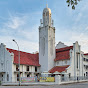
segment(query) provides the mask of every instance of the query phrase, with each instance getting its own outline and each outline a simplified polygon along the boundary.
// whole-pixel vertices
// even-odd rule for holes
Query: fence
[[[79,76],[77,77],[61,77],[61,82],[62,82],[75,81],[84,80],[88,80],[88,76],[86,77]]]
[[[21,77],[20,82],[23,83],[38,82],[55,82],[55,78],[53,77],[39,77],[35,76],[33,77]],[[10,78],[12,79],[7,81],[6,79],[6,81],[4,80],[3,79],[2,83],[19,83],[19,77],[12,77],[14,78]]]

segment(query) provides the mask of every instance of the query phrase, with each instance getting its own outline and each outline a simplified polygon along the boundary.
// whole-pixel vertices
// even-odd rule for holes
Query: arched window
[[[43,13],[43,16],[45,16],[45,13]]]
[[[46,16],[48,16],[48,12],[46,12]]]

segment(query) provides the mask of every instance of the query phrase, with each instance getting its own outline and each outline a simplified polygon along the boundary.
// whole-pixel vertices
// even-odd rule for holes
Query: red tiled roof
[[[67,67],[68,69],[69,65],[65,66],[56,66],[52,68],[49,72],[49,73],[53,73],[57,71],[60,72],[62,72],[66,70]]]
[[[88,55],[88,53],[83,54],[86,55]]]
[[[38,54],[33,54],[20,51],[20,64],[31,65],[36,66],[40,66],[39,61],[39,54],[37,53]],[[10,53],[13,52],[14,54],[14,63],[17,64],[18,64],[18,51],[16,50],[11,49],[7,48],[7,49]]]
[[[59,52],[68,50],[73,49],[73,46],[67,46],[69,47],[59,48],[61,49],[56,49],[56,53]]]
[[[57,49],[56,50],[56,58],[53,60],[56,61],[61,60],[70,59],[70,51],[69,53],[70,49],[73,49],[73,46],[70,46],[68,47]]]

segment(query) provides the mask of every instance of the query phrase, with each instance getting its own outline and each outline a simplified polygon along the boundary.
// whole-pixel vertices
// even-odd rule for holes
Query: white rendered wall
[[[49,27],[48,32],[48,71],[52,68],[54,67],[54,60],[56,56],[55,45],[55,28]],[[52,40],[53,40],[53,41],[52,42]]]
[[[41,66],[41,72],[46,71],[48,71],[48,30],[43,27],[41,28],[39,28],[39,63]],[[45,44],[44,41],[41,40],[44,38],[45,38]],[[43,46],[43,42],[45,45],[46,46]],[[44,50],[44,54],[43,55],[43,50]],[[46,47],[44,49],[42,47]]]
[[[17,82],[17,76],[18,72],[16,72],[16,64],[13,63],[14,59],[14,53],[11,52],[11,54],[8,50],[7,52],[6,46],[2,43],[0,46],[0,80],[2,80],[2,73],[3,75],[3,81],[6,82],[7,82],[7,74],[9,75],[9,81],[8,82]],[[27,73],[26,69],[27,65],[20,65],[20,70],[22,73],[21,72],[21,77],[27,77],[27,74],[26,71]],[[35,70],[35,66],[29,66],[29,72],[31,72],[31,76],[34,76]],[[37,72],[40,72],[40,67],[37,67]],[[3,64],[3,65],[2,66],[2,64]]]
[[[63,48],[68,46],[64,44],[65,43],[60,42],[56,45],[56,49],[58,49]]]
[[[67,73],[71,73],[71,76],[74,76],[75,79],[77,79],[77,76],[82,76],[82,58],[80,49],[80,45],[78,45],[78,42],[77,42],[73,44],[73,50],[71,51],[70,52],[71,59],[69,60],[71,60],[70,65],[70,66],[67,71]],[[78,64],[78,70],[77,67],[77,58],[76,53],[78,53],[79,51]]]
[[[35,66],[29,66],[29,71],[26,71],[26,67],[29,65],[20,65],[20,70],[22,73],[21,72],[21,77],[27,77],[27,73],[28,74],[27,72],[30,72],[30,74],[31,72],[30,77],[35,76]],[[13,64],[13,82],[17,82],[17,76],[18,72],[16,72],[16,64]],[[40,67],[37,67],[37,72],[40,72]]]
[[[55,66],[63,66],[70,65],[70,60],[60,60],[55,62]]]
[[[11,83],[12,79],[12,66],[13,60],[10,53],[7,51],[6,46],[2,43],[1,42],[0,49],[0,66],[1,64],[0,72],[4,72],[3,75],[3,81],[5,81],[6,83],[7,79],[7,74],[9,74],[9,80]],[[2,64],[4,65],[1,65]]]
[[[83,59],[83,78],[85,73],[85,78],[86,76],[86,71],[87,73],[87,78],[88,76],[88,67],[87,70],[84,66],[84,65],[88,66],[88,61],[84,61]],[[88,55],[83,55],[83,58],[88,59]]]
[[[55,52],[55,29],[51,27],[47,26],[45,27],[40,27],[39,30],[39,62],[41,66],[41,70],[42,72],[47,71],[47,72],[54,66]],[[44,37],[45,41],[42,41]],[[52,40],[52,44],[51,42]]]

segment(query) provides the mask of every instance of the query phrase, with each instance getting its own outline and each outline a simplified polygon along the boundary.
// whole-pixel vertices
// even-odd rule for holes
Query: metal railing
[[[75,81],[84,80],[88,80],[88,76],[84,77],[80,76],[76,77],[61,77],[61,82],[71,81]]]

